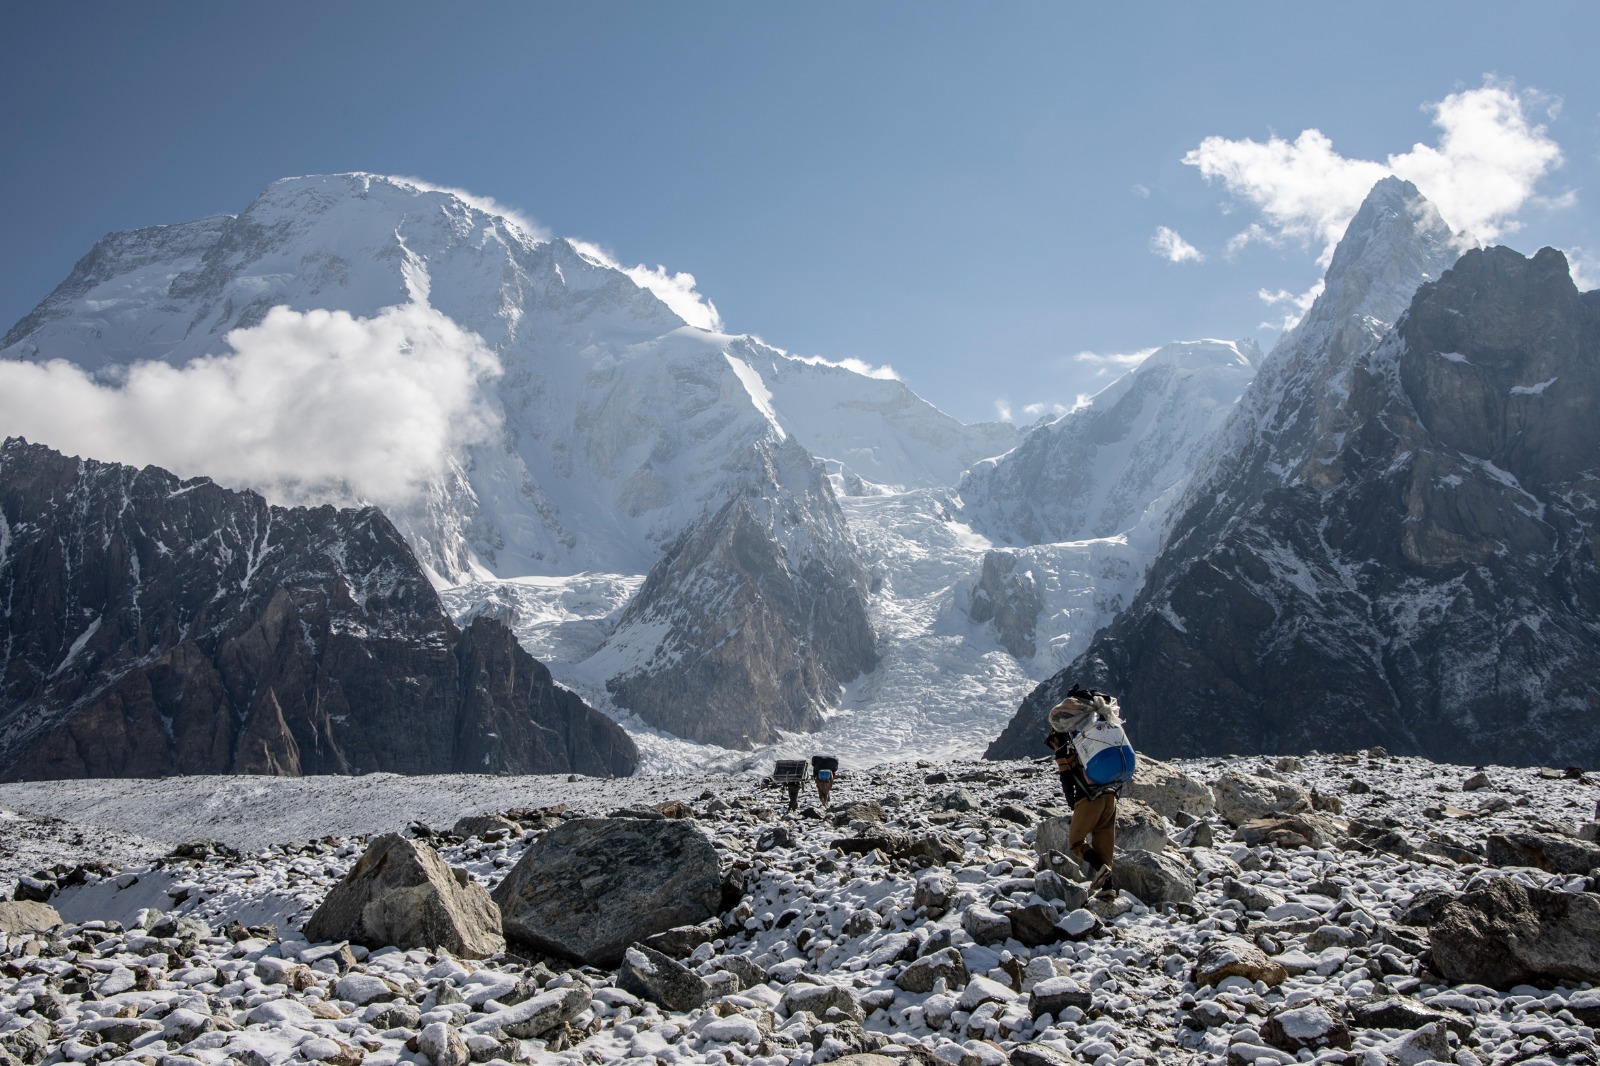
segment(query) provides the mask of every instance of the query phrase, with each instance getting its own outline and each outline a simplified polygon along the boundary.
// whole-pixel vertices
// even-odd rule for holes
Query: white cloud
[[[673,274],[658,264],[654,269],[638,265],[630,268],[621,268],[635,283],[653,293],[687,324],[713,332],[722,332],[723,323],[712,301],[695,291],[696,280],[692,274],[685,272]]]
[[[724,325],[713,303],[695,290],[697,281],[692,274],[685,272],[674,274],[661,265],[651,268],[641,265],[623,267],[618,259],[600,245],[580,239],[568,238],[568,242],[583,255],[600,264],[623,272],[640,287],[652,292],[688,325],[714,332],[723,332]]]
[[[994,404],[997,415],[1000,420],[1017,424],[1020,416],[1021,424],[1030,425],[1047,416],[1059,416],[1069,413],[1077,408],[1054,402],[1038,402],[1026,404],[1019,409],[1015,408],[1005,399],[995,399]],[[1080,394],[1077,406],[1082,406],[1086,397]]]
[[[820,365],[841,368],[868,378],[883,380],[901,380],[899,375],[891,365],[874,366],[860,359],[850,358],[839,360],[830,360],[820,356],[791,356],[798,361],[811,365]]]
[[[1289,308],[1278,321],[1265,321],[1259,324],[1259,328],[1284,331],[1291,329],[1296,325],[1324,290],[1325,283],[1320,280],[1305,292],[1296,294],[1284,289],[1269,291],[1264,289],[1257,291],[1258,298],[1269,306],[1278,306],[1287,304]]]
[[[1305,129],[1292,141],[1272,136],[1267,142],[1208,137],[1182,160],[1260,210],[1262,220],[1230,240],[1230,253],[1256,240],[1294,240],[1316,246],[1323,266],[1371,186],[1390,173],[1413,182],[1451,224],[1488,244],[1516,228],[1516,213],[1535,196],[1535,184],[1562,162],[1561,150],[1542,125],[1531,123],[1527,112],[1539,107],[1552,111],[1548,97],[1487,78],[1483,87],[1456,93],[1428,107],[1440,132],[1437,146],[1419,144],[1382,162],[1346,158],[1337,152],[1329,138],[1317,129]]]
[[[1090,351],[1081,351],[1073,357],[1074,361],[1106,368],[1130,368],[1138,365],[1155,352],[1158,348],[1153,347],[1126,353],[1097,353]]]
[[[1148,199],[1151,195],[1151,191],[1148,186],[1141,183],[1136,183],[1132,188],[1135,195],[1144,199]]]
[[[499,422],[480,396],[479,383],[502,372],[497,357],[479,338],[423,304],[386,308],[368,320],[341,311],[272,309],[259,325],[227,334],[228,353],[198,358],[179,368],[158,361],[132,365],[114,384],[95,381],[72,363],[0,361],[0,422],[11,433],[72,453],[137,465],[154,464],[184,476],[208,475],[223,485],[254,488],[280,503],[368,501],[392,508],[413,501],[427,482],[443,473],[452,448],[489,438]]]
[[[452,195],[473,207],[488,214],[504,218],[515,225],[531,238],[541,242],[551,240],[551,234],[547,229],[522,212],[488,197],[457,188],[439,185],[417,178],[401,176],[389,176],[388,180],[409,185],[426,192],[438,192]]]
[[[1205,257],[1197,248],[1185,240],[1174,230],[1165,226],[1159,226],[1149,245],[1154,253],[1173,263],[1194,262],[1203,262]]]
[[[1012,408],[1006,400],[1002,399],[995,399],[994,405],[997,416],[1001,421],[1012,422],[1014,413]]]
[[[1576,246],[1563,250],[1568,260],[1571,275],[1575,285],[1581,291],[1586,292],[1600,287],[1600,260],[1590,255],[1584,248]]]

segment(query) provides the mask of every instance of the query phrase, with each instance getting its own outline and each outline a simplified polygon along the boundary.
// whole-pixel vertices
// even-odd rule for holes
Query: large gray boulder
[[[1509,878],[1496,878],[1445,906],[1428,930],[1434,969],[1454,983],[1474,983],[1502,989],[1543,980],[1600,982],[1600,895],[1531,888]]]
[[[1227,772],[1219,778],[1213,789],[1218,814],[1234,827],[1271,816],[1305,812],[1311,809],[1310,793],[1305,789],[1292,783],[1239,772]]]
[[[1130,851],[1119,855],[1114,865],[1110,883],[1119,890],[1126,890],[1148,905],[1187,902],[1193,899],[1196,887],[1195,875],[1185,862],[1175,854],[1164,852]]]
[[[54,907],[44,903],[18,900],[0,902],[0,933],[12,934],[44,932],[63,924],[63,920]]]
[[[1491,834],[1487,839],[1486,854],[1489,865],[1534,867],[1556,873],[1575,874],[1588,874],[1600,867],[1600,846],[1575,838],[1536,832],[1515,832],[1504,834]]]
[[[1168,845],[1168,823],[1165,816],[1143,801],[1124,798],[1117,803],[1116,817],[1117,851],[1135,851],[1158,852],[1165,850]]]
[[[1134,800],[1148,805],[1167,819],[1173,819],[1181,812],[1197,818],[1204,817],[1215,809],[1215,800],[1211,789],[1197,779],[1164,762],[1148,757],[1142,751],[1139,755],[1135,776],[1122,790],[1121,797],[1126,800]]]
[[[623,990],[651,1001],[669,1010],[685,1012],[703,1006],[710,994],[706,981],[683,964],[642,944],[634,944],[627,948],[617,974],[617,986]]]
[[[505,949],[499,914],[485,889],[469,879],[465,872],[452,870],[432,847],[396,834],[386,834],[375,839],[354,867],[329,893],[304,927],[303,933],[310,942],[345,940],[371,947],[443,949],[463,958],[485,958]]]
[[[717,855],[709,839],[688,820],[575,819],[551,830],[529,849],[493,891],[493,901],[499,905],[506,936],[544,952],[594,966],[616,968],[629,945],[675,927],[699,923],[716,914],[723,893]]]

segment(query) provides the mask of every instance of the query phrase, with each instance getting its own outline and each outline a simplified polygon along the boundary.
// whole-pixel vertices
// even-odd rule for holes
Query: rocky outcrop
[[[1428,930],[1433,968],[1453,983],[1473,983],[1501,989],[1537,981],[1600,982],[1600,897],[1592,893],[1557,891],[1528,887],[1508,878],[1496,878],[1445,906]]]
[[[613,818],[571,820],[548,832],[522,856],[493,891],[507,937],[547,953],[601,967],[617,967],[629,946],[676,927],[695,924],[715,914],[722,897],[722,885],[716,852],[708,838],[689,821]]]
[[[460,630],[446,615],[430,582],[393,526],[377,509],[281,508],[202,479],[182,481],[166,471],[81,460],[14,438],[0,446],[0,592],[8,610],[0,621],[0,778],[156,776],[201,773],[532,772],[631,773],[638,756],[626,733],[554,682],[504,626],[483,618]]]
[[[1231,450],[1213,462],[1138,597],[1069,669],[1038,688],[990,754],[1025,754],[1051,701],[1071,680],[1118,693],[1134,739],[1158,755],[1345,750],[1374,746],[1454,761],[1559,765],[1600,762],[1600,566],[1594,517],[1600,492],[1593,459],[1593,418],[1600,405],[1600,294],[1578,294],[1563,256],[1548,249],[1529,259],[1503,247],[1471,251],[1418,289],[1395,328],[1380,335],[1384,309],[1372,296],[1397,293],[1450,246],[1415,191],[1391,180],[1375,188],[1333,259],[1326,290],[1301,327],[1274,352],[1218,444]]]
[[[984,553],[979,575],[969,599],[967,613],[972,620],[981,624],[992,621],[1001,646],[1014,657],[1021,659],[1032,658],[1036,652],[1036,628],[1043,602],[1036,579],[1031,570],[1023,569],[1019,574],[1017,557],[1009,552],[989,551]]]
[[[622,666],[606,684],[615,701],[653,725],[688,739],[744,750],[779,739],[780,731],[807,732],[819,728],[824,711],[836,706],[842,684],[877,666],[875,639],[865,605],[871,582],[826,479],[804,451],[788,443],[762,450],[768,485],[738,494],[695,524],[662,555],[594,662]]]
[[[463,871],[452,870],[433,848],[391,832],[375,839],[349,873],[336,885],[306,923],[303,933],[310,942],[344,940],[372,947],[444,949],[462,958],[485,958],[504,949],[500,918],[486,890]]]

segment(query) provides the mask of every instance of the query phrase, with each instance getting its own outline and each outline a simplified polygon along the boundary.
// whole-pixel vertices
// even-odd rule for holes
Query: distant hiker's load
[[[1123,726],[1118,701],[1107,694],[1074,686],[1062,701],[1049,711],[1049,727],[1052,733],[1066,734],[1077,756],[1083,780],[1093,792],[1116,791],[1133,778],[1136,767],[1136,757]]]

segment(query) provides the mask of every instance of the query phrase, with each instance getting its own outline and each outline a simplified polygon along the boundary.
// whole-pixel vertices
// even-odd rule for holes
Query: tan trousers
[[[1074,807],[1069,829],[1069,847],[1074,856],[1083,860],[1087,851],[1093,851],[1103,864],[1109,866],[1113,863],[1116,828],[1116,795],[1109,793],[1097,798],[1080,800]]]

